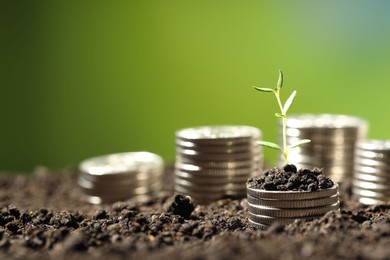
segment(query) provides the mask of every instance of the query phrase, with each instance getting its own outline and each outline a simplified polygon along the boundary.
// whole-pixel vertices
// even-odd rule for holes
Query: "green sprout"
[[[282,103],[280,99],[280,91],[283,85],[283,74],[281,70],[279,70],[279,76],[277,84],[274,89],[269,88],[265,88],[253,87],[257,90],[263,92],[273,92],[277,100],[278,105],[280,109],[280,113],[275,113],[275,116],[282,119],[283,125],[283,149],[277,144],[271,142],[263,141],[258,142],[260,145],[279,150],[283,155],[286,166],[288,163],[288,154],[290,150],[297,147],[312,141],[308,139],[303,139],[296,142],[288,146],[287,147],[286,128],[287,116],[287,112],[291,105],[294,99],[296,94],[296,90],[294,90],[290,96],[286,101],[284,105]]]

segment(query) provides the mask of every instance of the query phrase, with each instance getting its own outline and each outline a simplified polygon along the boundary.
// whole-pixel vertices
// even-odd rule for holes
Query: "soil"
[[[247,183],[249,187],[257,189],[267,190],[272,191],[315,191],[321,189],[326,189],[330,188],[334,185],[333,181],[323,174],[324,169],[317,168],[311,169],[301,169],[297,170],[296,166],[292,164],[288,164],[281,168],[275,167],[265,171],[261,177],[249,179]]]
[[[172,169],[167,169],[166,176],[167,183],[166,192],[156,198],[141,202],[131,200],[101,205],[91,205],[82,201],[82,193],[76,185],[76,175],[75,171],[53,172],[41,168],[29,176],[0,176],[0,259],[7,259],[159,259],[332,259],[390,259],[390,204],[379,205],[370,207],[359,204],[355,198],[351,197],[351,182],[345,182],[340,186],[341,212],[331,212],[320,218],[309,222],[298,221],[286,226],[274,225],[265,231],[257,230],[249,226],[247,220],[248,209],[246,199],[223,199],[207,205],[195,205],[188,197],[172,193]]]

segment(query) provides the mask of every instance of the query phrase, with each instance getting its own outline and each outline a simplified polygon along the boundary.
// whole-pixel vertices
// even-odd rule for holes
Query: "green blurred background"
[[[253,91],[252,85],[274,87],[280,67],[285,73],[284,99],[295,89],[299,92],[289,113],[333,113],[357,115],[370,121],[370,138],[389,138],[390,121],[388,117],[390,90],[390,17],[388,13],[390,1],[209,1],[156,1],[25,1],[3,0],[0,4],[0,102],[1,123],[0,132],[0,170],[31,171],[37,164],[56,169],[74,166],[87,157],[116,152],[147,150],[161,155],[168,161],[173,161],[175,156],[174,133],[179,128],[214,124],[242,124],[260,127],[266,140],[277,141],[276,122],[273,114],[277,109],[273,96]],[[276,161],[276,155],[266,150],[266,162]]]

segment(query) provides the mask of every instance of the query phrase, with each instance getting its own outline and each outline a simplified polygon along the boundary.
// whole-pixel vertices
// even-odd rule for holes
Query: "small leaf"
[[[275,113],[275,116],[279,118],[283,118],[286,116],[280,113]]]
[[[255,89],[259,91],[266,92],[273,92],[274,90],[270,88],[262,88],[256,87],[254,86]]]
[[[283,112],[284,110],[284,114],[286,114],[292,103],[295,97],[296,93],[295,89],[293,92],[287,100],[284,105]]]
[[[273,149],[282,150],[280,146],[277,144],[265,141],[258,141],[258,145],[259,143],[260,145],[268,147]]]
[[[289,150],[302,145],[308,143],[312,142],[311,141],[310,139],[304,139],[300,140],[295,143],[291,144],[288,148],[288,150]]]
[[[282,88],[283,84],[283,75],[282,70],[279,70],[279,76],[277,84],[277,88],[279,89]]]

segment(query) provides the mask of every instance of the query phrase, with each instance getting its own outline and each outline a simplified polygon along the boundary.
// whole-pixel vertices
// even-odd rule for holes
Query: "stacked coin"
[[[239,197],[244,197],[246,194],[246,182],[249,177],[254,176],[260,173],[263,159],[261,147],[257,143],[261,137],[261,131],[257,128],[246,126],[206,126],[200,127],[183,129],[176,132],[175,190],[190,196],[199,203],[207,203],[226,196]]]
[[[378,204],[386,202],[390,202],[390,140],[368,140],[366,141],[358,142],[355,151],[355,163],[353,183],[353,194],[356,195],[361,203],[370,205],[374,204]]]
[[[162,180],[164,168],[164,164],[162,158],[155,154],[147,152],[130,152],[128,153],[112,154],[88,159],[82,162],[79,167],[80,172],[78,178],[78,183],[85,194],[85,200],[91,203],[96,204],[107,202],[111,202],[133,198],[141,199],[150,196],[154,195],[162,190]]]
[[[332,188],[314,191],[269,191],[247,187],[248,208],[249,214],[248,220],[251,225],[257,228],[264,229],[275,223],[284,224],[288,224],[297,219],[312,219],[317,218],[333,210],[339,210],[339,202],[338,185],[334,184]]]
[[[289,154],[289,162],[295,164],[300,168],[306,168],[311,169],[315,167],[325,168],[325,174],[336,182],[342,182],[344,179],[352,177],[354,156],[354,150],[356,141],[365,139],[367,132],[367,122],[357,117],[342,115],[335,115],[325,114],[317,115],[305,114],[303,115],[292,116],[287,119],[287,127],[286,132],[287,144],[290,145],[302,139],[310,139],[311,143],[292,149]],[[282,140],[282,124],[280,124],[280,140]]]

